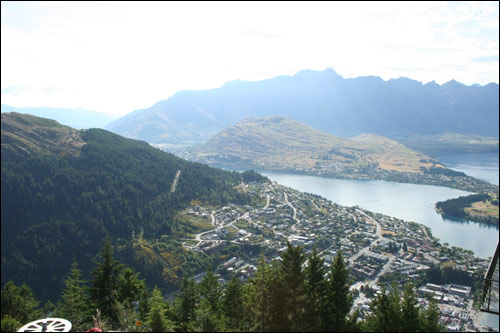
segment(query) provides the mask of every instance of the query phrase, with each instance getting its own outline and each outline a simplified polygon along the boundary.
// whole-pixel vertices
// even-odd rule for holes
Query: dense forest
[[[101,315],[100,329],[130,331],[286,331],[392,331],[411,332],[424,331],[431,332],[441,330],[438,320],[438,308],[432,300],[428,308],[419,307],[413,286],[408,283],[402,291],[394,285],[390,290],[383,289],[381,294],[372,298],[371,314],[361,318],[359,311],[351,312],[353,294],[349,289],[351,282],[342,254],[338,252],[329,271],[315,249],[309,255],[305,255],[301,246],[294,247],[289,244],[279,259],[266,263],[263,257],[253,278],[243,282],[234,275],[226,284],[221,284],[210,266],[200,283],[196,283],[192,277],[185,276],[182,281],[180,293],[173,301],[166,300],[158,287],[151,288],[134,270],[115,259],[111,241],[107,238],[92,272],[92,280],[87,282],[81,278],[82,273],[75,259],[65,274],[64,288],[55,305],[48,300],[43,307],[34,296],[30,287],[25,284],[17,286],[11,280],[2,287],[1,300],[2,331],[13,331],[30,321],[47,316],[64,318],[72,322],[72,331],[83,331],[92,328],[92,316],[100,308]]]
[[[149,282],[167,288],[179,283],[184,267],[183,262],[193,262],[191,269],[201,271],[206,263],[195,254],[184,251],[177,239],[192,230],[192,226],[175,219],[175,211],[189,205],[192,200],[217,205],[230,203],[246,204],[251,202],[249,196],[236,190],[234,186],[242,181],[267,180],[254,172],[237,173],[225,171],[197,163],[188,162],[154,148],[144,142],[124,138],[104,130],[92,129],[77,132],[84,143],[79,154],[30,153],[24,158],[9,159],[2,153],[1,176],[1,248],[2,256],[1,273],[2,285],[11,280],[18,284],[27,283],[42,300],[54,300],[63,287],[62,279],[73,258],[77,258],[83,271],[88,273],[104,240],[107,235],[120,246],[121,258],[128,264],[143,272]],[[169,282],[161,276],[164,268],[136,253],[144,248],[139,241],[155,243],[160,240],[180,261],[177,273]],[[30,139],[37,128],[37,139],[42,136],[50,142],[51,135],[50,129],[57,125],[39,122],[29,128],[25,137]],[[178,170],[181,172],[174,193],[170,189]],[[7,130],[2,117],[2,152],[4,149],[4,134]]]

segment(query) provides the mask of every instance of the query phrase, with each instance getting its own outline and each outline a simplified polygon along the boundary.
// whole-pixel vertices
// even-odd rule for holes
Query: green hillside
[[[247,175],[215,169],[201,164],[186,161],[154,148],[143,142],[124,138],[104,130],[94,129],[77,131],[51,120],[13,113],[2,115],[1,238],[2,259],[1,274],[2,284],[9,280],[19,284],[26,281],[44,299],[49,299],[60,290],[62,278],[75,256],[83,271],[89,271],[93,261],[107,234],[118,249],[119,255],[127,263],[137,268],[149,282],[167,288],[178,283],[184,269],[197,270],[205,259],[182,248],[178,238],[194,231],[191,224],[176,219],[176,211],[185,207],[193,200],[218,205],[234,202],[244,204],[249,202],[249,197],[233,188]],[[171,191],[175,175],[181,170],[174,192]],[[162,252],[167,260],[157,260]],[[175,262],[168,262],[169,257],[175,258]]]

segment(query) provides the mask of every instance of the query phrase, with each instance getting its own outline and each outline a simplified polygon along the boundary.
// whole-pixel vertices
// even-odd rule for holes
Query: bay
[[[435,211],[435,202],[472,194],[469,192],[438,186],[398,183],[379,180],[347,180],[283,173],[263,171],[262,174],[283,185],[302,191],[319,195],[339,204],[347,206],[353,206],[357,205],[368,210],[409,221],[421,223],[431,228],[433,235],[440,239],[441,243],[447,242],[451,246],[456,246],[471,250],[478,256],[486,258],[492,255],[498,241],[498,226],[494,226],[476,223],[471,221],[443,216]],[[467,165],[471,169],[480,169],[481,165],[470,162],[465,158],[456,157],[455,162],[461,165],[463,171],[468,175]],[[496,165],[494,161],[485,165],[486,170]],[[498,163],[496,171],[498,175]]]
[[[470,176],[477,178],[498,186],[499,184],[499,153],[469,153],[467,154],[458,154],[441,156],[436,158],[441,162],[444,163],[445,166],[454,170],[463,172]]]

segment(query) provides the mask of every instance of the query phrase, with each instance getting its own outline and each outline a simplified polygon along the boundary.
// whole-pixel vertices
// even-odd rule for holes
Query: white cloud
[[[452,3],[430,2],[380,3],[338,2],[192,3],[177,2],[36,3],[6,4],[2,2],[2,58],[1,62],[2,102],[16,106],[37,105],[80,107],[119,114],[150,106],[180,90],[215,88],[233,79],[258,80],[284,74],[289,75],[303,69],[322,70],[329,66],[345,77],[376,75],[386,79],[404,76],[425,82],[436,80],[439,84],[454,79],[468,84],[498,81],[498,34],[491,29],[498,29],[498,3]],[[28,87],[15,95],[3,89],[12,86]],[[44,95],[46,87],[58,88]]]

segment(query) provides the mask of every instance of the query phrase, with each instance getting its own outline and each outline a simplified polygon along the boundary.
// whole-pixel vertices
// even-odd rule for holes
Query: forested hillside
[[[49,135],[56,122],[45,120],[26,122],[26,117],[32,120],[37,117],[30,116],[2,114],[1,237],[2,260],[1,273],[2,285],[7,281],[11,280],[18,284],[25,282],[31,286],[37,296],[43,299],[50,299],[61,290],[63,277],[73,259],[77,258],[82,270],[89,272],[94,258],[107,235],[115,245],[120,245],[121,255],[127,263],[139,268],[148,279],[162,287],[170,285],[178,279],[188,256],[197,256],[182,249],[177,238],[193,230],[190,225],[176,220],[173,212],[194,200],[215,204],[225,204],[229,202],[248,203],[249,199],[245,194],[237,192],[233,187],[242,180],[242,174],[211,168],[205,165],[185,161],[154,148],[143,142],[123,138],[104,130],[94,129],[72,132],[76,140],[82,143],[77,154],[70,154],[63,150],[53,152],[40,148],[42,141],[37,139],[32,141],[22,149],[27,152],[23,158],[18,155],[11,159],[4,155],[4,136],[10,135],[9,147],[19,147],[36,133],[48,141],[58,142],[58,137]],[[175,255],[177,267],[170,279],[163,279],[165,271],[171,273],[165,264],[152,263],[151,256],[141,255],[160,239],[164,243],[164,252]],[[25,127],[16,126],[16,133],[9,132],[11,127],[3,126],[8,118],[12,122],[24,122]],[[171,185],[178,170],[181,171],[175,190],[171,193]],[[202,263],[195,257],[191,262],[194,270]]]

